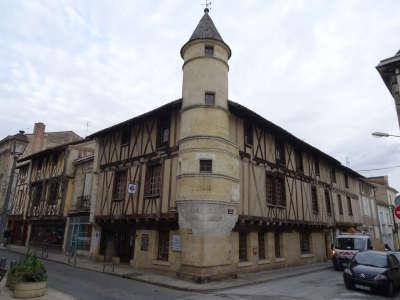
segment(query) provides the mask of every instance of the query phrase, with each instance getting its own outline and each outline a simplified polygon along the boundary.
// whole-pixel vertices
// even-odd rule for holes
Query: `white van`
[[[335,242],[332,248],[332,262],[335,270],[340,270],[346,267],[356,253],[368,250],[373,249],[371,240],[368,235],[356,234],[341,234],[336,237]]]

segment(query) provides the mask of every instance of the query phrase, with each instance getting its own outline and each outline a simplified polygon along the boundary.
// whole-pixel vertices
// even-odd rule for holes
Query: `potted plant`
[[[25,256],[14,265],[9,271],[7,277],[7,285],[10,289],[14,291],[14,298],[30,298],[43,296],[47,290],[47,273],[45,268],[43,262],[34,255],[28,252]]]

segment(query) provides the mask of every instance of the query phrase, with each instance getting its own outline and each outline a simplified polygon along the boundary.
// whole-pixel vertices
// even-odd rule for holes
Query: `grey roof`
[[[215,26],[212,20],[207,11],[206,9],[205,12],[203,16],[199,22],[197,26],[189,40],[190,41],[198,39],[212,39],[224,42],[221,36]]]
[[[206,9],[205,8],[203,17],[200,20],[197,26],[191,36],[189,40],[182,48],[183,49],[188,43],[195,40],[204,39],[209,39],[218,41],[222,43],[228,48],[229,52],[229,58],[231,55],[231,51],[229,47],[224,41],[222,38],[208,13],[208,9]],[[181,51],[181,56],[182,54],[182,50]]]

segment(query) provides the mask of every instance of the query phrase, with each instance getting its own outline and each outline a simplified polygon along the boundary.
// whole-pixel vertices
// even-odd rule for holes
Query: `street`
[[[71,267],[63,264],[45,261],[48,272],[48,283],[49,287],[78,299],[183,299],[187,300],[214,299],[269,299],[273,300],[310,299],[389,299],[383,296],[357,291],[350,291],[345,289],[342,279],[342,273],[330,269],[322,271],[254,285],[229,289],[217,292],[201,293],[179,291],[101,273]],[[18,254],[0,250],[0,256],[6,256],[8,260],[19,258]],[[396,299],[400,299],[398,295]]]

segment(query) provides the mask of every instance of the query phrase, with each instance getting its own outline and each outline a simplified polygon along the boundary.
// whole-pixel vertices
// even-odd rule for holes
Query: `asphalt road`
[[[50,287],[78,299],[153,299],[164,299],[207,300],[215,299],[220,300],[234,299],[292,300],[313,299],[317,300],[328,299],[333,299],[337,300],[344,299],[389,299],[380,295],[372,294],[361,291],[348,290],[343,286],[342,273],[330,269],[322,271],[250,286],[235,288],[222,291],[204,294],[187,292],[170,289],[92,271],[79,269],[53,262],[45,262],[49,275],[48,283]],[[0,256],[6,256],[10,259],[19,257],[15,254],[0,249]],[[394,299],[400,299],[399,295]]]

